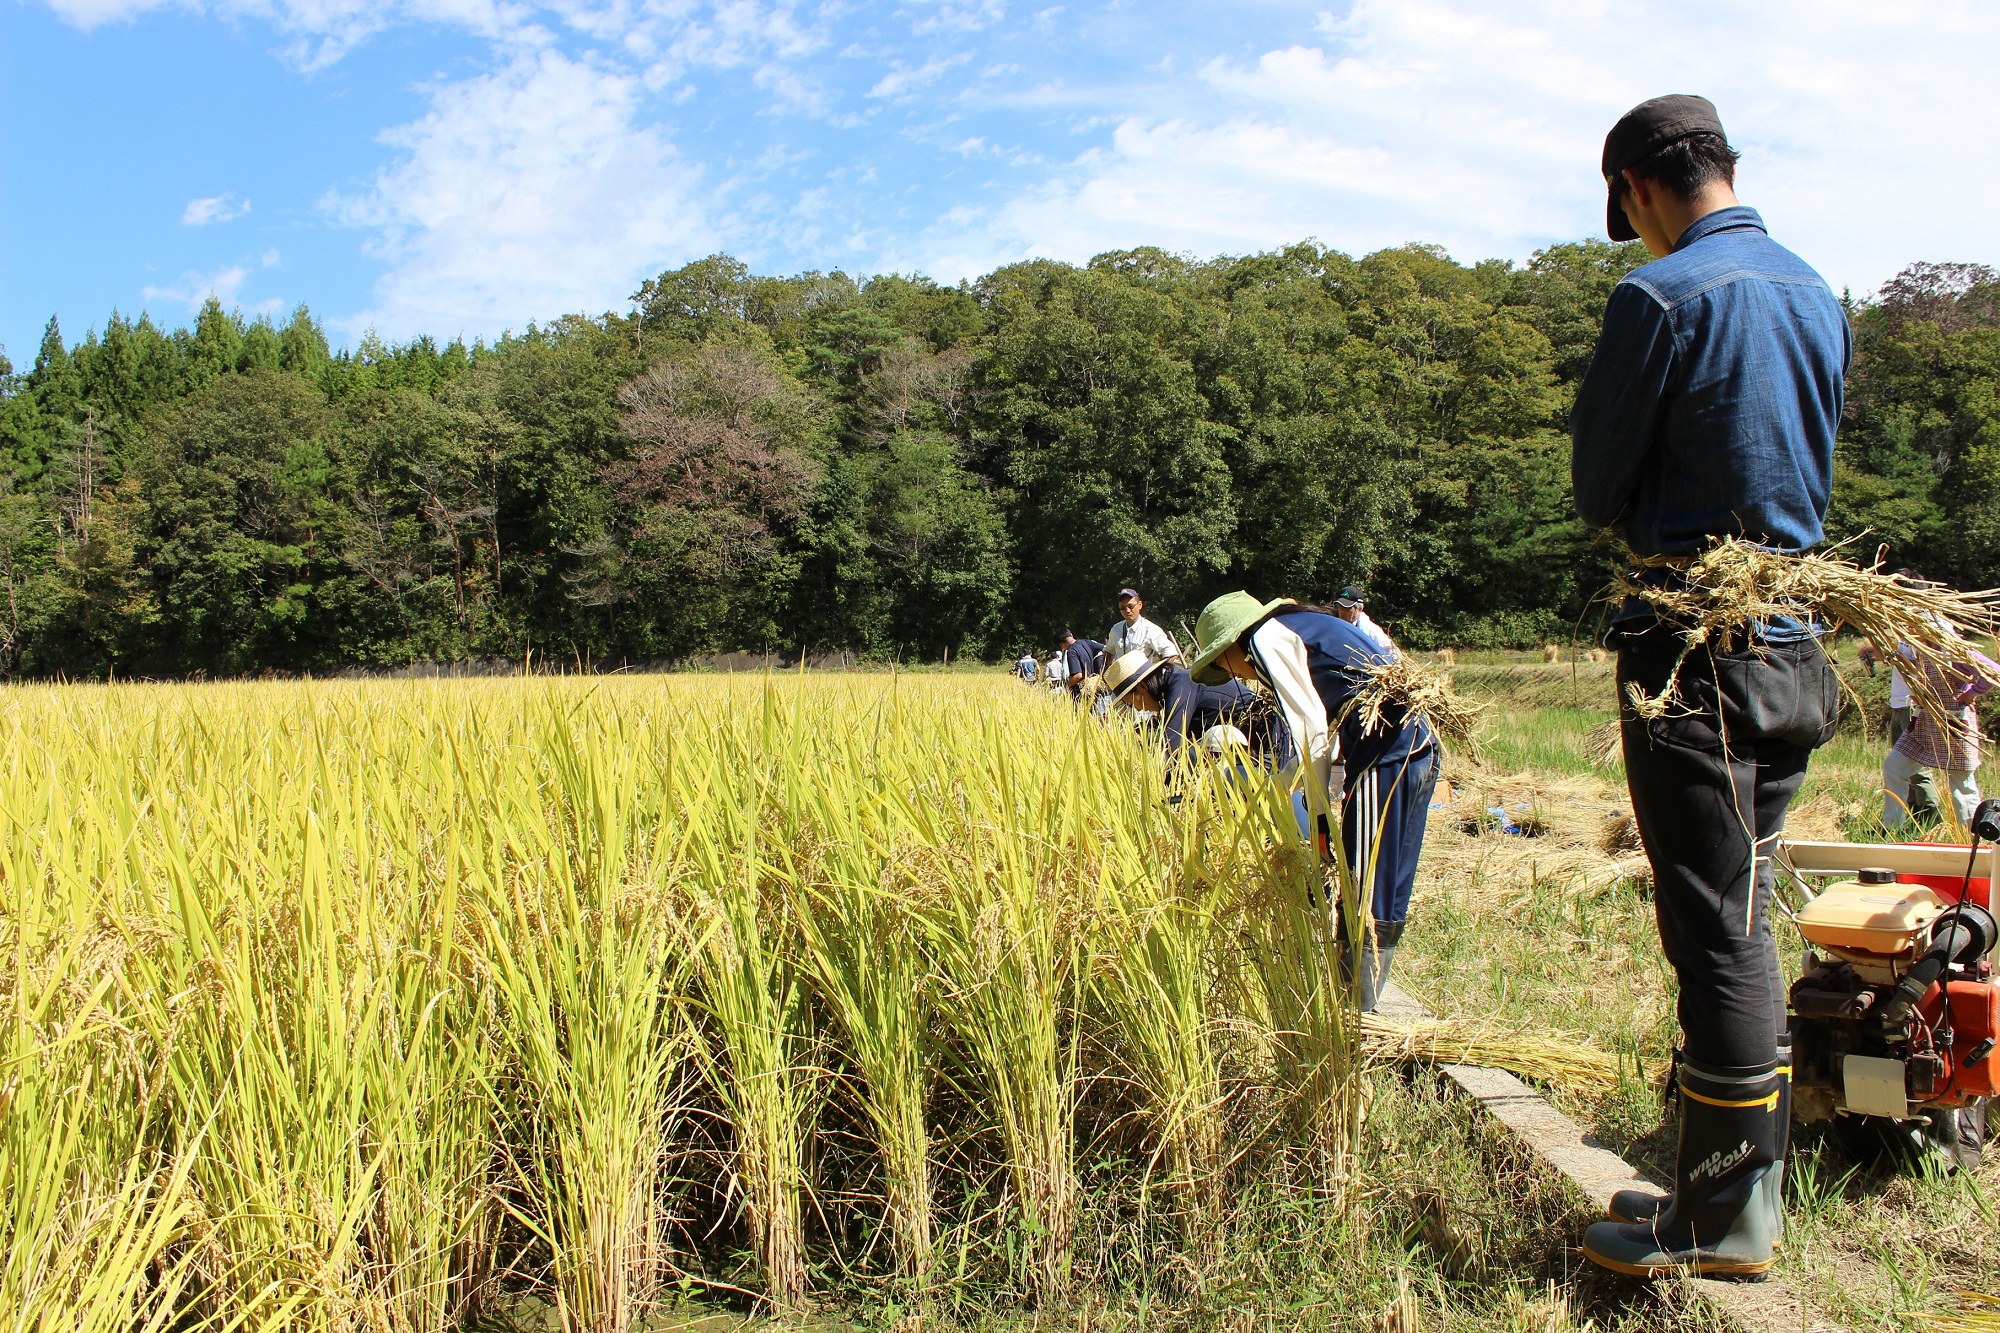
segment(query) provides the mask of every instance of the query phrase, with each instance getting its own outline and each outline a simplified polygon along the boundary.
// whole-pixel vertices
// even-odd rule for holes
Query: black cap
[[[1140,593],[1134,588],[1128,586],[1120,589],[1116,597],[1115,601],[1122,601],[1129,598],[1134,599],[1143,600]]]
[[[1622,172],[1670,144],[1696,134],[1707,133],[1727,139],[1714,105],[1704,97],[1683,94],[1663,96],[1639,104],[1620,118],[1607,135],[1602,153],[1602,173],[1610,190],[1607,206],[1607,231],[1612,241],[1630,241],[1638,238],[1621,206],[1618,179]]]
[[[1337,604],[1346,607],[1358,607],[1364,604],[1365,599],[1362,589],[1352,585],[1342,587],[1336,599]]]

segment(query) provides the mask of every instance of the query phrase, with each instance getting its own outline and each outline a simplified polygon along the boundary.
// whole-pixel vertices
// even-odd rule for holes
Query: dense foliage
[[[566,318],[489,345],[364,342],[336,355],[305,307],[281,325],[204,306],[191,330],[117,316],[68,347],[53,319],[27,374],[0,367],[0,671],[84,676],[310,670],[482,657],[655,661],[715,649],[793,652],[842,648],[880,659],[1002,654],[1046,641],[1060,624],[1101,632],[1115,588],[1136,582],[1169,624],[1231,587],[1321,599],[1349,580],[1369,584],[1379,615],[1412,645],[1534,642],[1586,621],[1608,558],[1570,513],[1565,418],[1611,288],[1644,251],[1589,242],[1552,247],[1527,264],[1462,264],[1420,245],[1354,258],[1312,244],[1202,263],[1147,249],[1100,256],[1084,267],[1032,260],[951,289],[920,278],[760,277],[718,255],[647,281],[627,314]],[[1916,265],[1854,312],[1859,347],[1831,526],[1836,537],[1870,529],[1928,573],[1965,584],[2000,583],[2000,282],[1976,265]]]

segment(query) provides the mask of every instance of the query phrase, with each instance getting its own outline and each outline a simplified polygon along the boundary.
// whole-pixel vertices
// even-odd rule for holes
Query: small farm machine
[[[1982,1139],[1985,1101],[2000,1090],[2000,990],[1995,978],[1996,926],[1991,888],[2000,865],[2000,799],[1982,803],[1971,822],[1972,845],[1781,842],[1777,859],[1808,897],[1792,918],[1807,945],[1801,974],[1789,989],[1794,1119],[1808,1123],[1845,1116],[1878,1117],[1917,1129],[1963,1164]]]

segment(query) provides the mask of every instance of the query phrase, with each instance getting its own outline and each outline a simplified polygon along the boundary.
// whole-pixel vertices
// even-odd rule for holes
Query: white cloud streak
[[[340,322],[354,333],[372,326],[393,339],[421,332],[482,334],[560,313],[619,306],[641,278],[714,242],[697,190],[701,170],[683,162],[659,132],[636,123],[643,90],[637,78],[553,51],[523,54],[497,72],[436,88],[428,115],[383,136],[404,158],[380,173],[367,191],[327,201],[339,220],[376,232],[368,250],[388,266],[369,308]]]
[[[987,208],[955,210],[906,246],[905,260],[951,278],[1034,253],[1070,259],[1145,243],[1205,253],[1259,249],[1310,235],[1355,252],[1416,240],[1441,242],[1461,258],[1520,257],[1549,242],[1602,232],[1603,192],[1596,170],[1603,132],[1631,104],[1668,91],[1711,95],[1745,156],[1738,184],[1780,237],[1841,284],[1868,291],[1915,258],[1999,258],[1989,219],[2000,206],[2000,183],[1973,168],[2000,134],[2000,102],[1990,96],[1992,60],[2000,51],[2000,7],[1955,0],[1887,7],[1846,0],[1779,0],[1756,6],[1695,0],[1671,15],[1627,0],[1358,0],[1346,19],[1322,19],[1323,44],[1272,50],[1251,63],[1217,60],[1203,69],[1184,115],[1122,117],[1108,145],[1087,151],[1041,185]]]
[[[231,192],[216,196],[197,198],[189,201],[184,210],[181,220],[184,225],[199,226],[229,222],[250,212],[250,201],[246,199],[239,201]]]
[[[227,306],[234,305],[248,275],[248,269],[240,264],[232,264],[207,274],[191,271],[183,273],[179,281],[167,286],[146,285],[141,292],[147,301],[162,300],[184,306],[191,311],[199,308],[211,295]]]

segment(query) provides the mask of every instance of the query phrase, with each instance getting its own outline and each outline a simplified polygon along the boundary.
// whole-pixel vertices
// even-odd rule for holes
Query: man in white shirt
[[[1392,659],[1401,656],[1400,651],[1385,631],[1368,616],[1364,609],[1365,598],[1361,588],[1351,585],[1342,588],[1334,606],[1340,618],[1353,625],[1365,636],[1372,641],[1383,654]]]
[[[1129,651],[1144,651],[1152,660],[1182,665],[1181,654],[1172,637],[1163,629],[1143,616],[1144,600],[1136,589],[1127,587],[1120,590],[1116,604],[1120,619],[1109,631],[1106,642],[1107,660],[1115,661]]]

